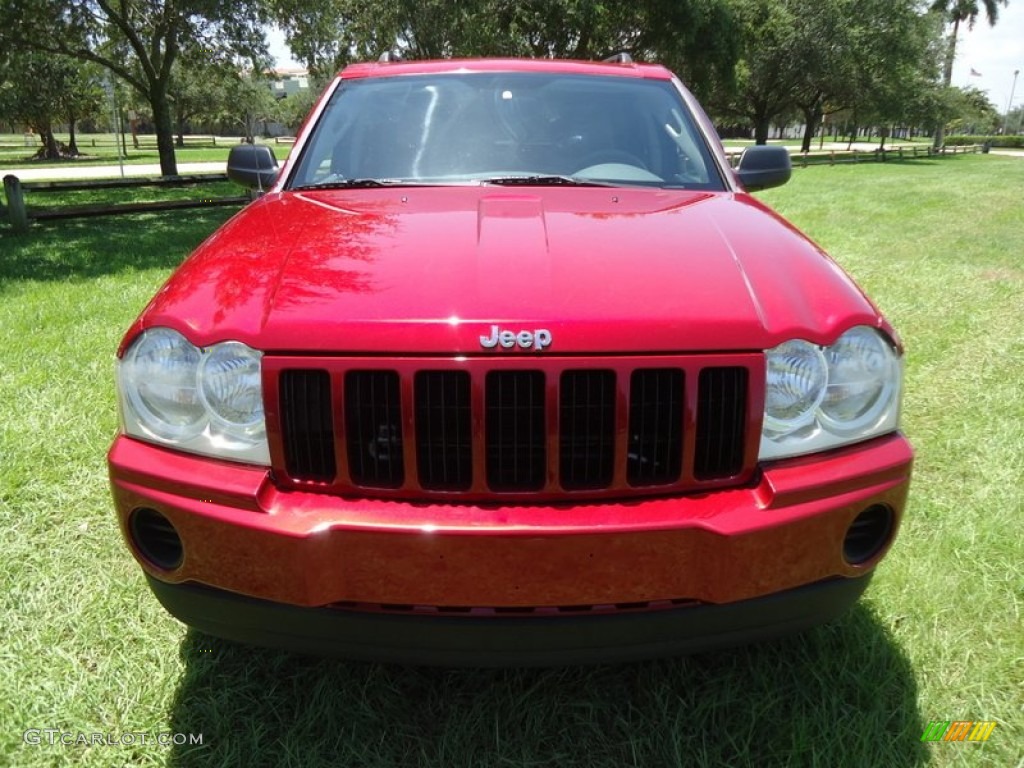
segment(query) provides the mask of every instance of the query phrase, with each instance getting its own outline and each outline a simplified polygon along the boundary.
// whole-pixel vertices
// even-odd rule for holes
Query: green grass
[[[799,169],[789,185],[760,195],[804,228],[858,279],[900,330],[909,351],[904,425],[918,452],[910,505],[901,535],[862,602],[837,623],[774,643],[640,664],[542,670],[456,671],[345,663],[237,646],[187,631],[159,608],[118,536],[105,476],[104,452],[116,428],[112,386],[113,352],[124,329],[184,255],[230,213],[218,210],[65,222],[16,236],[0,225],[0,573],[5,588],[0,593],[0,764],[23,766],[542,766],[1019,766],[1024,756],[1024,545],[1021,534],[1024,463],[1024,323],[1024,208],[1020,205],[1024,160],[971,155],[943,160]],[[25,745],[21,734],[28,728],[110,734],[166,731],[204,734],[202,747]],[[920,743],[929,720],[993,719],[999,723],[987,744]]]
[[[24,147],[22,135],[0,134],[0,167],[5,169],[102,165],[118,165],[118,153],[113,134],[80,134],[77,138],[77,145],[83,156],[70,160],[48,161],[30,160],[32,154],[39,149],[38,137],[33,137],[34,143],[32,147]],[[217,146],[187,146],[175,149],[178,164],[194,162],[226,162],[231,146],[237,143],[238,139],[217,137]],[[124,163],[130,165],[159,163],[159,155],[155,147],[155,137],[151,135],[142,136],[142,148],[135,150],[128,136]],[[268,144],[280,161],[286,158],[291,144],[278,144],[270,140]],[[57,134],[56,139],[67,142],[67,134]]]
[[[220,181],[180,186],[142,186],[122,188],[79,190],[25,190],[25,200],[31,216],[32,210],[91,204],[105,204],[184,200],[205,200],[228,197],[237,197],[246,193],[244,188],[230,181]]]

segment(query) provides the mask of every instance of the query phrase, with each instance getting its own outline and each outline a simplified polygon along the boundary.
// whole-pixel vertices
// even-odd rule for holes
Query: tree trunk
[[[69,141],[67,149],[68,154],[72,156],[77,156],[80,154],[77,146],[75,125],[76,121],[74,115],[69,115]]]
[[[755,123],[755,143],[758,145],[763,145],[767,143],[770,130],[770,120],[767,118],[758,118]]]
[[[177,126],[177,136],[175,144],[179,148],[184,148],[184,128],[186,117],[181,109],[176,110],[175,119]]]
[[[958,32],[960,21],[960,17],[954,17],[953,22],[953,28],[950,36],[946,60],[944,64],[943,80],[944,84],[947,88],[951,86],[952,80],[952,73],[955,56]],[[944,145],[945,129],[945,118],[941,117],[936,128],[933,146],[936,150],[940,148]]]
[[[822,111],[819,107],[803,108],[805,123],[801,152],[809,152],[811,148],[811,143],[816,133],[822,117]]]
[[[171,108],[167,97],[166,84],[154,84],[150,92],[150,104],[152,109],[161,169],[161,175],[166,176],[178,176],[174,144],[174,138],[172,114]]]
[[[61,158],[60,151],[51,128],[48,126],[39,130],[44,149],[43,157],[46,159],[56,160]]]

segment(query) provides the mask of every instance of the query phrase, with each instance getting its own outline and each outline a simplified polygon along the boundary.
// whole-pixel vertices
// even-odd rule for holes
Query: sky
[[[952,85],[962,87],[969,85],[985,92],[1001,114],[1006,112],[1012,89],[1014,106],[1024,103],[1024,0],[1010,0],[1007,6],[999,6],[999,14],[996,27],[990,27],[984,14],[980,16],[973,30],[967,30],[962,26],[958,37],[957,54],[954,64]],[[1015,70],[1021,71],[1014,90],[1013,86]],[[981,76],[971,76],[971,69],[978,72]]]
[[[1024,0],[1009,0],[1008,6],[999,6],[999,17],[995,27],[990,27],[983,13],[972,31],[961,26],[953,72],[953,86],[973,86],[985,92],[1001,114],[1005,113],[1013,91],[1013,105],[1024,104]],[[279,66],[295,66],[280,29],[272,28],[268,33],[271,54],[275,56]],[[1021,72],[1014,89],[1014,70]],[[971,76],[972,69],[981,76]]]
[[[285,41],[284,32],[275,25],[266,29],[266,34],[270,55],[275,58],[275,66],[286,67],[300,66],[292,57],[291,53]]]

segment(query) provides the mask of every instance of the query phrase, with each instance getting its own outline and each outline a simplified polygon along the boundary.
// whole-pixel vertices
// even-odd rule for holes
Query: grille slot
[[[684,376],[681,369],[664,368],[660,369],[638,369],[632,372],[630,388],[629,435],[627,465],[627,481],[632,486],[643,486],[669,484],[679,480],[682,464]]]
[[[345,426],[349,468],[353,483],[366,487],[399,488],[404,482],[404,464],[402,450],[402,430],[399,376],[395,371],[350,371],[345,376]]]
[[[729,477],[738,474],[742,468],[744,457],[748,370],[740,367],[704,368],[700,374],[694,469],[695,477],[700,480]]]
[[[415,414],[417,459],[419,484],[425,489],[458,491],[468,489],[472,482],[472,429],[469,373],[459,371],[420,371],[415,374]]]
[[[559,419],[560,444],[559,467],[561,487],[570,490],[595,489],[611,485],[614,468],[614,442],[616,395],[614,372],[609,370],[572,370],[563,372],[560,384]]]
[[[485,430],[487,483],[495,491],[522,491],[539,490],[544,486],[546,473],[545,379],[542,371],[491,371],[486,374],[485,395]]]
[[[667,355],[546,358],[542,361],[411,357],[376,363],[367,358],[265,357],[264,376],[276,382],[277,407],[267,409],[269,434],[281,436],[272,467],[282,482],[334,493],[408,499],[437,497],[472,502],[503,501],[527,493],[538,501],[688,493],[747,481],[756,468],[755,438],[748,425],[763,362],[757,353],[719,353],[704,355]]]
[[[282,371],[279,378],[279,396],[287,475],[295,479],[330,483],[336,476],[336,463],[332,414],[330,377],[327,371],[316,369]]]

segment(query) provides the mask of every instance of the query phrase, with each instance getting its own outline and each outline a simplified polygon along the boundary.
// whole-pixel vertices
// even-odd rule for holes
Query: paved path
[[[38,167],[20,166],[8,169],[0,169],[0,179],[9,174],[13,174],[23,181],[93,179],[120,178],[121,171],[118,165],[70,164],[42,166]],[[194,162],[178,164],[178,172],[183,175],[202,173],[224,173],[227,162]],[[157,177],[161,176],[159,164],[124,164],[124,173],[125,177]]]

